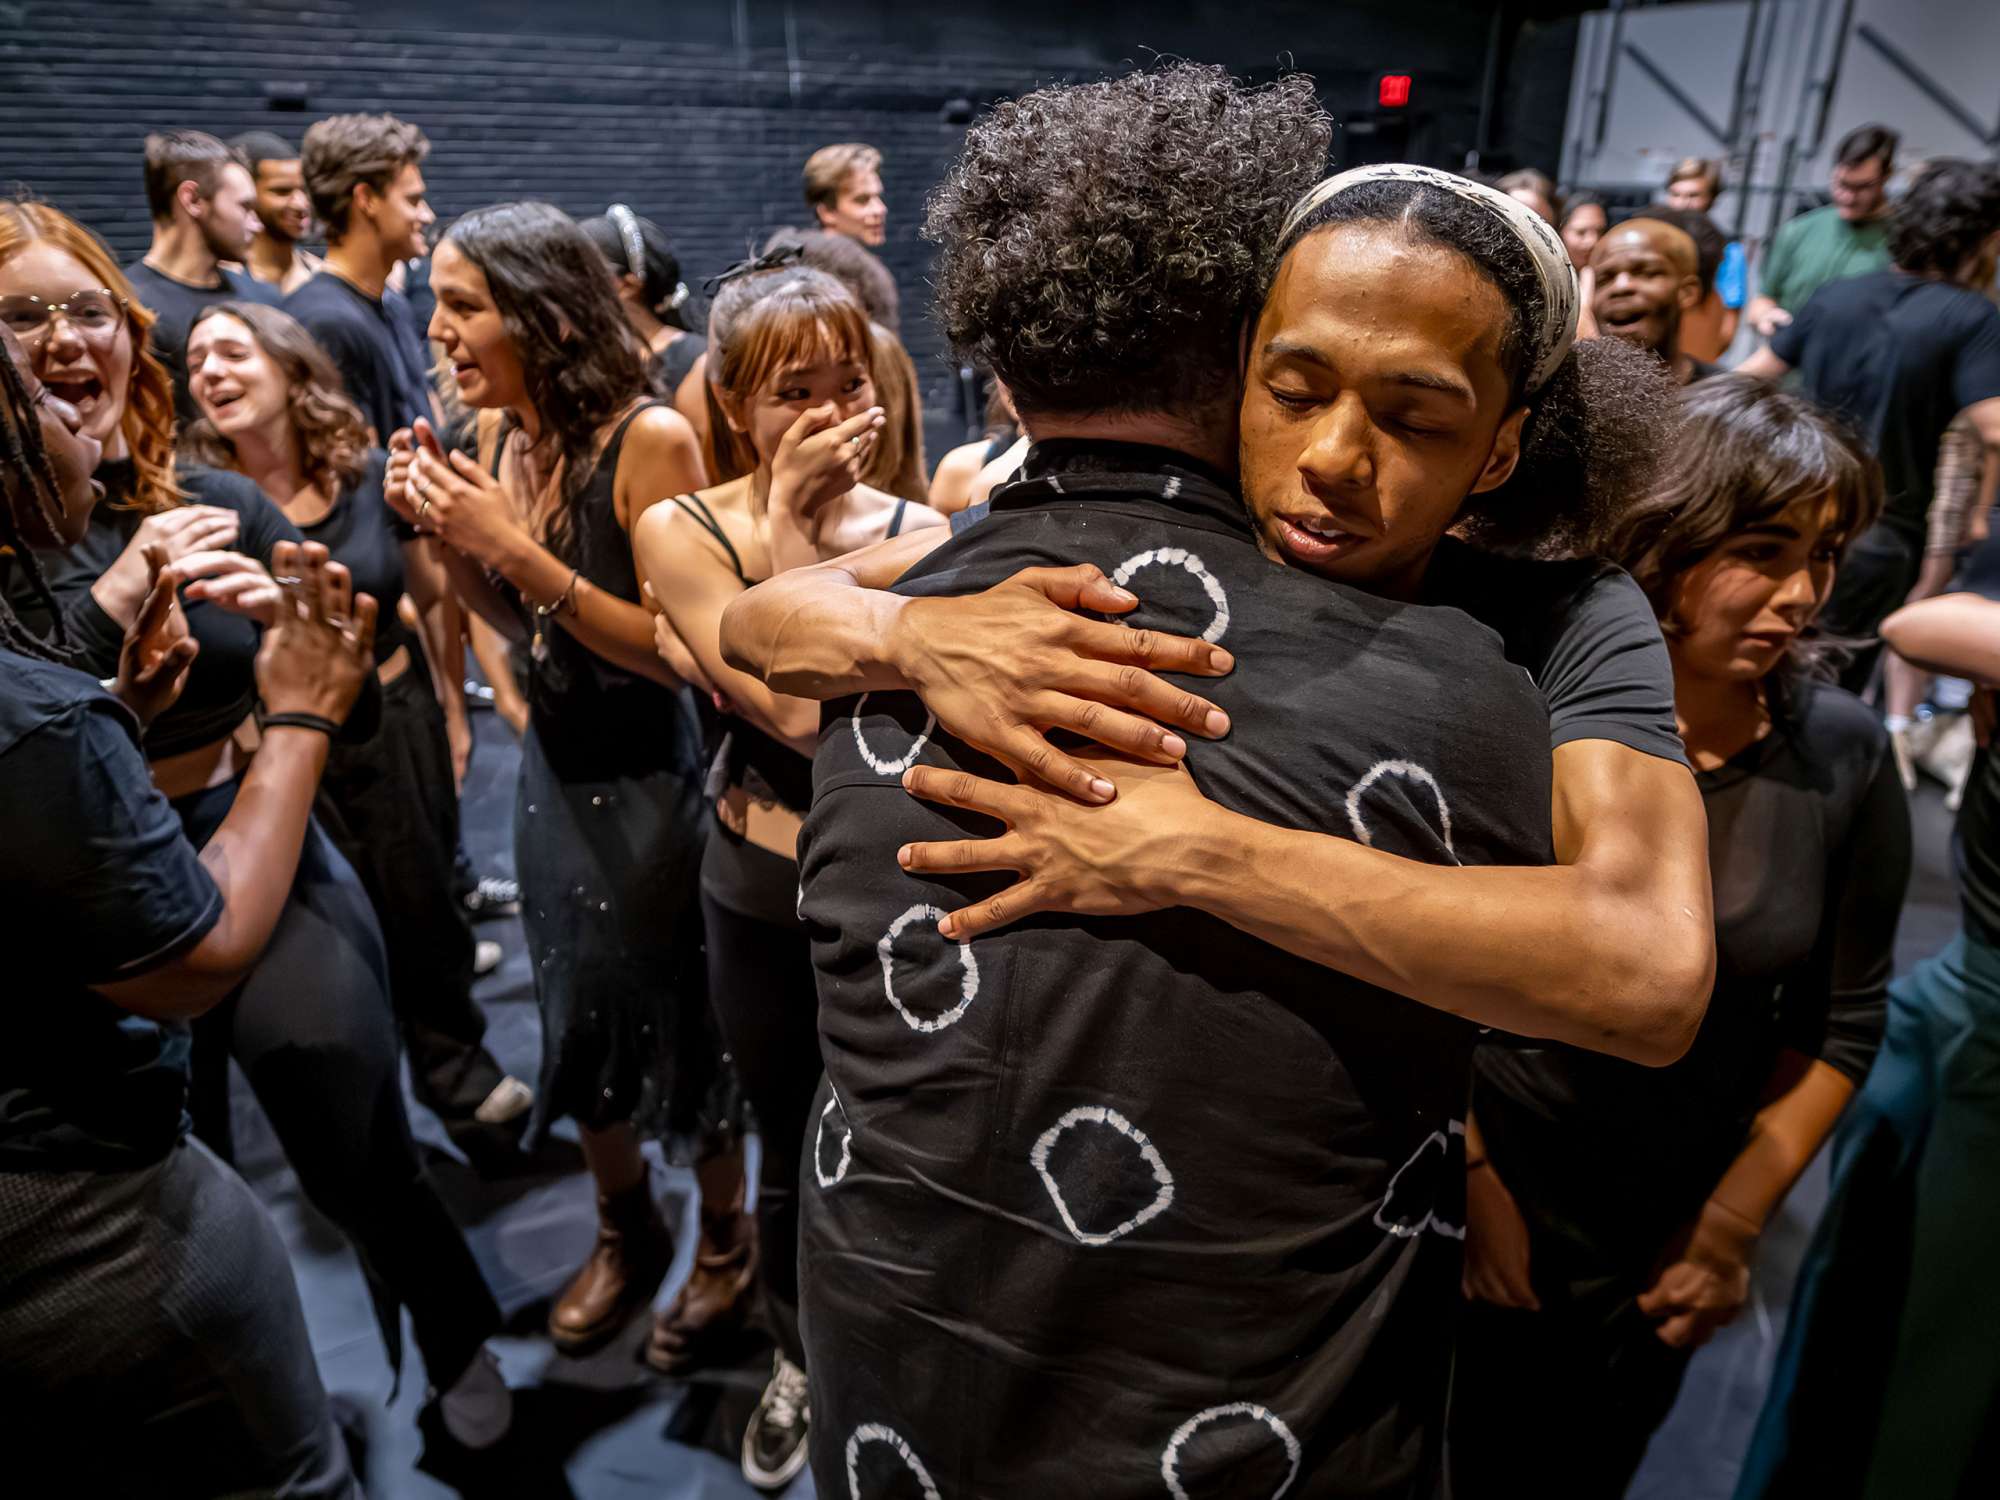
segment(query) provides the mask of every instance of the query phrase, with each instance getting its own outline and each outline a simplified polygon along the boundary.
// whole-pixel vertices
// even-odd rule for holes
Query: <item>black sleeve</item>
[[[276,543],[281,541],[302,542],[302,533],[255,482],[242,475],[220,470],[202,468],[183,471],[183,484],[197,502],[234,509],[242,519],[236,550],[269,567]]]
[[[1782,1024],[1786,1046],[1831,1065],[1859,1085],[1868,1072],[1883,1035],[1896,931],[1912,871],[1911,830],[1908,803],[1885,738],[1872,773],[1859,795],[1844,845],[1828,872],[1822,929],[1806,976],[1786,994]]]
[[[2000,397],[2000,311],[1989,305],[1980,307],[1971,335],[1959,351],[1954,378],[1954,396],[1960,409]]]
[[[73,652],[70,664],[100,679],[109,679],[116,675],[124,638],[124,629],[102,609],[87,588],[62,601],[62,618]]]
[[[1543,661],[1539,684],[1550,711],[1551,748],[1586,739],[1611,740],[1648,755],[1685,764],[1686,758],[1675,720],[1672,669],[1659,628],[1643,592],[1623,570],[1605,567],[1563,604]]]
[[[1816,291],[1803,306],[1793,313],[1792,321],[1776,330],[1769,342],[1770,350],[1789,367],[1796,369],[1803,361],[1813,328],[1817,324],[1821,301],[1820,293]]]
[[[79,984],[101,984],[147,972],[199,943],[222,915],[223,899],[169,804],[153,785],[128,713],[106,694],[94,694],[52,718],[9,749],[0,781],[0,824],[9,830],[3,862],[13,919],[51,949],[76,956]]]

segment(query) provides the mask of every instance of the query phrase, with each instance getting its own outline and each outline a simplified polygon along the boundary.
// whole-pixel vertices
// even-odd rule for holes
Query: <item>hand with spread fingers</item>
[[[149,592],[136,620],[125,631],[113,693],[133,712],[144,728],[178,699],[199,645],[191,638],[176,596],[182,576],[168,560],[165,546],[154,542],[144,550],[149,572]]]
[[[921,764],[903,774],[904,789],[924,800],[979,813],[1005,823],[1007,832],[991,838],[909,844],[899,850],[899,863],[911,874],[941,875],[1010,869],[1023,878],[996,896],[948,915],[938,928],[946,937],[965,942],[1040,911],[1058,911],[1086,915],[1131,915],[1173,907],[1183,874],[1203,857],[1199,818],[1211,804],[1180,762],[1154,765],[1082,752],[1093,774],[1111,779],[1115,795],[1108,803],[1080,806],[1067,796],[1029,784],[1009,785]]]
[[[1028,569],[976,595],[909,599],[898,615],[890,654],[945,731],[999,759],[1024,779],[1033,778],[1086,803],[1102,803],[1116,794],[1113,780],[1052,745],[1049,731],[1068,730],[1111,749],[1158,764],[1176,764],[1187,752],[1181,731],[1212,738],[1228,733],[1229,718],[1210,702],[1155,674],[1166,672],[1218,677],[1234,669],[1230,653],[1206,642],[1089,618],[1078,610],[1115,615],[1129,613],[1140,602],[1092,565]]]
[[[322,544],[280,542],[272,555],[285,598],[272,624],[266,629],[255,665],[257,687],[267,715],[292,714],[343,723],[374,670],[373,647],[378,603],[368,594],[354,594],[348,568],[332,560]]]

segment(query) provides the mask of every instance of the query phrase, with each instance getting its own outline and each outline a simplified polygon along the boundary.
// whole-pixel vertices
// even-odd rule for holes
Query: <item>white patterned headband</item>
[[[609,206],[606,212],[620,238],[628,273],[643,283],[645,276],[644,242],[637,217],[627,205],[615,203]],[[678,309],[689,295],[685,282],[677,282],[674,292],[654,310],[659,311]]]
[[[1562,363],[1576,338],[1579,303],[1578,281],[1573,265],[1555,229],[1533,209],[1504,193],[1456,174],[1414,164],[1379,164],[1349,169],[1319,182],[1294,205],[1286,219],[1280,243],[1289,240],[1297,227],[1329,200],[1352,188],[1373,182],[1408,182],[1446,191],[1489,210],[1512,231],[1528,251],[1543,292],[1543,316],[1527,386],[1531,392],[1543,386]]]

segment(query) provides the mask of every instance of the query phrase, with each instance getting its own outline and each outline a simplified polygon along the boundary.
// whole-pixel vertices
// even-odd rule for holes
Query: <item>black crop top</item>
[[[378,665],[403,645],[417,650],[416,639],[398,615],[397,604],[407,589],[402,546],[416,535],[389,510],[383,492],[387,455],[380,449],[369,452],[362,477],[340,494],[324,518],[300,529],[307,540],[324,544],[333,558],[350,569],[354,590],[374,597],[379,605],[374,650]]]
[[[200,649],[179,699],[152,723],[144,740],[148,758],[161,759],[210,745],[227,737],[252,711],[256,702],[254,663],[262,639],[259,625],[210,603],[192,602],[185,608],[188,628]],[[90,587],[121,555],[146,517],[128,504],[136,483],[136,469],[130,462],[103,463],[95,475],[107,489],[81,542],[66,552],[38,552],[77,653],[75,666],[102,679],[115,676],[124,630],[91,598]],[[268,565],[277,542],[302,540],[299,532],[254,482],[238,474],[196,466],[178,467],[175,478],[189,502],[235,510],[242,525],[233,549]],[[48,633],[47,611],[34,600],[22,569],[12,568],[6,584],[9,599],[32,630]]]

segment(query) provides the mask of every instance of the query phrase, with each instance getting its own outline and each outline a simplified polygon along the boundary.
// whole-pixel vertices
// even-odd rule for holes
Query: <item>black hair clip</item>
[[[761,255],[740,261],[704,282],[704,295],[713,300],[720,287],[734,280],[750,275],[783,268],[798,262],[803,258],[804,247],[797,244],[789,244],[771,250]]]

